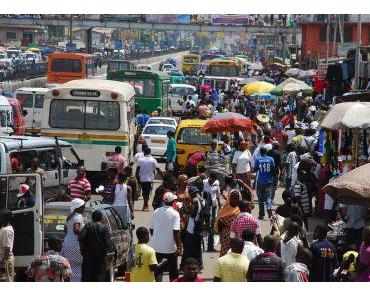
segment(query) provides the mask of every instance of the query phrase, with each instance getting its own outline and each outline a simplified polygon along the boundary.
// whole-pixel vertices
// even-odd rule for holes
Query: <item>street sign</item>
[[[318,79],[323,80],[321,79],[325,79],[327,72],[328,65],[326,64],[319,64],[318,67]]]
[[[69,52],[76,51],[77,48],[76,43],[72,43],[68,42],[67,44],[66,42],[66,51],[71,51]]]
[[[122,40],[115,40],[115,49],[117,50],[121,50],[123,46]]]

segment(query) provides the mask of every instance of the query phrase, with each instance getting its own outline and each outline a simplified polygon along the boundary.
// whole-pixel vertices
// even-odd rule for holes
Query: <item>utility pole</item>
[[[273,62],[275,62],[275,57],[277,56],[276,53],[276,41],[277,35],[276,33],[277,29],[275,25],[274,30],[274,49],[273,58]]]
[[[336,14],[334,17],[334,34],[333,41],[332,54],[333,58],[335,56],[335,52],[337,43],[336,41],[337,37],[338,21],[338,17]]]
[[[326,56],[325,61],[328,66],[329,53],[329,49],[330,35],[330,16],[328,13],[327,18],[327,24],[326,41]]]
[[[355,67],[355,89],[358,90],[360,89],[360,78],[359,80],[360,72],[361,60],[362,60],[360,48],[361,46],[361,14],[358,15],[357,34],[357,43],[356,48]]]
[[[72,22],[72,14],[70,15],[69,24],[69,42],[72,43],[73,41],[73,35],[72,26],[73,28],[72,24],[73,20]]]

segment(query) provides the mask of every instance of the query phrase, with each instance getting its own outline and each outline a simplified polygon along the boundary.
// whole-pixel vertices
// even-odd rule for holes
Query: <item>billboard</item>
[[[158,23],[173,23],[186,24],[190,24],[190,15],[188,14],[149,14],[151,15],[146,15],[146,20],[147,22]]]
[[[247,15],[212,15],[212,25],[247,25],[249,24],[249,20]]]

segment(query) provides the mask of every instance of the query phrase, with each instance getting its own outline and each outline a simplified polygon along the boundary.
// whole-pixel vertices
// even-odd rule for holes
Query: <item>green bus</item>
[[[167,115],[168,109],[169,93],[170,81],[168,73],[154,71],[142,70],[138,70],[115,70],[108,72],[107,77],[108,80],[112,80],[126,82],[130,83],[134,87],[136,95],[135,94],[136,111],[146,111],[149,115],[160,108],[161,112],[161,115]]]

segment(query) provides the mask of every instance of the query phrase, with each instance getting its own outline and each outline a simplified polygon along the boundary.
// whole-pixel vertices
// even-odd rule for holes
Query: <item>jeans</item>
[[[168,267],[170,281],[171,281],[179,277],[179,274],[177,261],[177,257],[176,253],[169,254],[157,253],[156,254],[157,262],[159,263],[165,258],[168,260],[167,264],[162,267],[154,272],[155,276],[156,282],[162,282],[163,278],[163,272],[166,267]]]
[[[208,241],[207,250],[210,251],[214,250],[214,234],[213,227],[210,229],[212,229],[208,237]],[[215,221],[216,213],[217,206],[212,206],[211,213],[212,225],[210,226],[213,226]]]
[[[267,199],[267,209],[272,209],[272,203],[275,197],[275,193],[277,188],[275,185],[272,185],[271,188],[271,193],[269,199]]]
[[[192,234],[186,231],[185,233],[185,237],[183,247],[183,253],[181,261],[180,267],[183,267],[186,259],[191,257],[197,259],[202,267],[202,251],[201,246],[202,240],[201,235],[196,233]]]
[[[291,188],[292,178],[285,178],[285,189],[287,190],[291,190]]]
[[[269,203],[271,206],[271,188],[272,184],[263,184],[257,183],[257,185],[256,190],[258,199],[259,207],[259,218],[263,218],[265,214],[264,204],[266,203],[268,208]],[[270,200],[270,202],[267,201]]]

